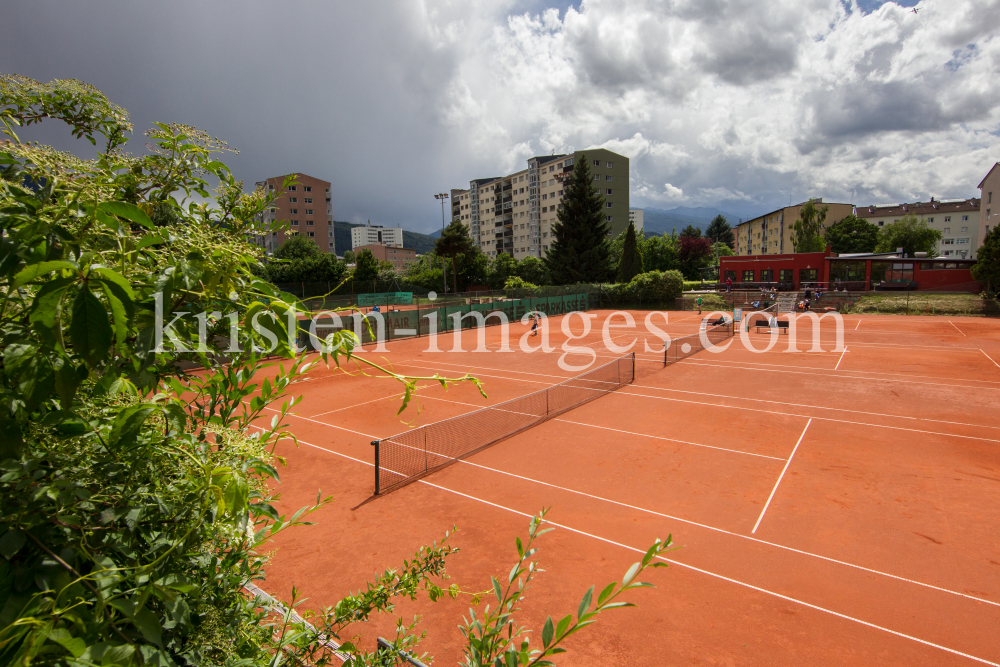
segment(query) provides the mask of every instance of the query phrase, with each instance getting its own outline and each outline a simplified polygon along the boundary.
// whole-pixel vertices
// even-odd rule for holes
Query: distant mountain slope
[[[334,227],[335,241],[337,254],[341,256],[352,247],[350,230],[354,227],[363,226],[359,223],[351,223],[343,221],[334,221]],[[434,244],[434,238],[428,235],[404,230],[404,247],[415,250],[417,254],[422,254],[433,250]]]

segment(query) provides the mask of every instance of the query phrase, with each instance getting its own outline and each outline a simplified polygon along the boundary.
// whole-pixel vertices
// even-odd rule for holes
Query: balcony
[[[503,186],[502,191],[508,191],[512,189],[512,185],[510,184]]]

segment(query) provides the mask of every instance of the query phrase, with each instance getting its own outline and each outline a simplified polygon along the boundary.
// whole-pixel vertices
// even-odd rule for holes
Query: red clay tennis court
[[[573,639],[559,664],[1000,665],[1000,504],[1000,423],[995,418],[1000,390],[1000,322],[979,318],[845,316],[844,351],[834,352],[833,321],[821,323],[821,352],[810,352],[811,336],[799,335],[798,352],[788,352],[784,335],[770,352],[750,353],[736,337],[724,353],[704,351],[664,368],[660,342],[644,332],[645,312],[633,312],[637,330],[613,329],[615,346],[637,338],[635,382],[531,428],[362,506],[375,489],[371,441],[417,427],[550,387],[576,373],[559,368],[560,317],[549,321],[552,352],[427,352],[428,338],[392,341],[381,357],[403,374],[473,373],[485,383],[487,401],[470,385],[425,387],[401,418],[396,416],[401,391],[392,380],[318,370],[297,387],[305,398],[289,421],[302,447],[283,446],[282,510],[313,503],[318,489],[337,500],[313,516],[317,524],[280,535],[263,589],[287,601],[294,584],[313,606],[329,605],[457,525],[453,543],[462,550],[448,561],[452,581],[466,591],[482,591],[514,562],[514,536],[525,535],[529,517],[547,506],[554,531],[540,541],[543,568],[520,620],[540,629],[546,615],[573,612],[586,588],[616,580],[656,538],[671,534],[680,549],[669,554],[671,567],[645,577],[657,586],[634,595],[638,608],[609,613]],[[453,664],[459,656],[458,630],[469,600],[404,603],[396,609],[404,619],[420,613],[429,636],[421,645],[440,664]],[[601,343],[601,324],[609,311],[597,311],[593,331],[582,343],[595,351],[596,365],[622,356]],[[696,332],[702,318],[693,313],[670,312],[670,325],[657,324],[673,337]],[[394,632],[387,617],[356,629],[367,645]],[[500,329],[486,328],[487,348],[500,348]],[[750,332],[751,342],[762,350],[770,336]],[[511,325],[512,349],[528,327]],[[452,333],[438,336],[438,348],[451,350]],[[465,350],[474,349],[475,332],[465,331]],[[566,358],[582,365],[584,354]]]

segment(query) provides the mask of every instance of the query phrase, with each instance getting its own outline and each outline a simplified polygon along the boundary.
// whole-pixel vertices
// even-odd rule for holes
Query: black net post
[[[375,495],[380,495],[380,447],[379,449],[380,442],[379,440],[375,440],[370,442],[374,449],[374,458],[375,480]]]

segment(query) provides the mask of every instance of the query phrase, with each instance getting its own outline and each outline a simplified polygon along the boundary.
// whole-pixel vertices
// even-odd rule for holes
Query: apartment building
[[[297,184],[290,186],[275,199],[271,207],[265,210],[258,218],[265,226],[275,221],[289,221],[288,230],[267,233],[254,237],[253,241],[271,253],[292,235],[300,234],[311,240],[324,252],[336,254],[330,189],[331,183],[303,174],[292,174]],[[254,183],[256,187],[273,193],[281,189],[286,176],[278,176]]]
[[[385,227],[377,225],[371,225],[369,220],[368,224],[351,228],[352,250],[356,250],[363,246],[372,245],[382,245],[399,247],[403,247],[403,231],[401,227]]]
[[[1000,212],[997,220],[992,219],[993,197],[994,192],[1000,197],[1000,163],[996,163],[990,170],[978,186],[981,195],[980,200],[979,231],[977,235],[976,248],[982,245],[987,233],[1000,222]]]
[[[928,226],[941,232],[942,236],[937,249],[939,256],[961,259],[975,259],[981,236],[979,226],[981,205],[979,198],[935,200],[932,196],[929,202],[882,204],[856,208],[855,216],[881,227],[901,220],[904,216],[913,215],[927,222]]]
[[[470,236],[486,255],[493,257],[506,253],[519,260],[527,256],[544,257],[552,241],[552,227],[564,196],[564,185],[579,159],[587,159],[594,181],[605,201],[605,215],[613,236],[626,229],[629,221],[629,159],[605,149],[591,149],[570,154],[531,157],[527,162],[527,168],[506,176],[471,180],[469,190],[453,190],[452,217],[468,224]],[[461,198],[457,207],[454,201],[456,194]]]
[[[644,209],[629,209],[629,220],[634,226],[637,234],[641,237],[644,231]]]
[[[369,250],[379,262],[386,260],[391,262],[397,271],[403,271],[407,265],[415,260],[416,254],[415,250],[396,246],[389,246],[382,244],[372,244],[368,245],[356,246],[354,249],[356,253],[365,250]]]
[[[793,206],[783,207],[749,220],[738,224],[735,230],[737,255],[782,254],[793,253],[792,235],[794,223],[800,218],[800,210],[808,201]],[[829,208],[823,226],[828,227],[842,220],[854,212],[853,204],[833,203],[824,204],[822,198],[808,200],[816,206]]]

